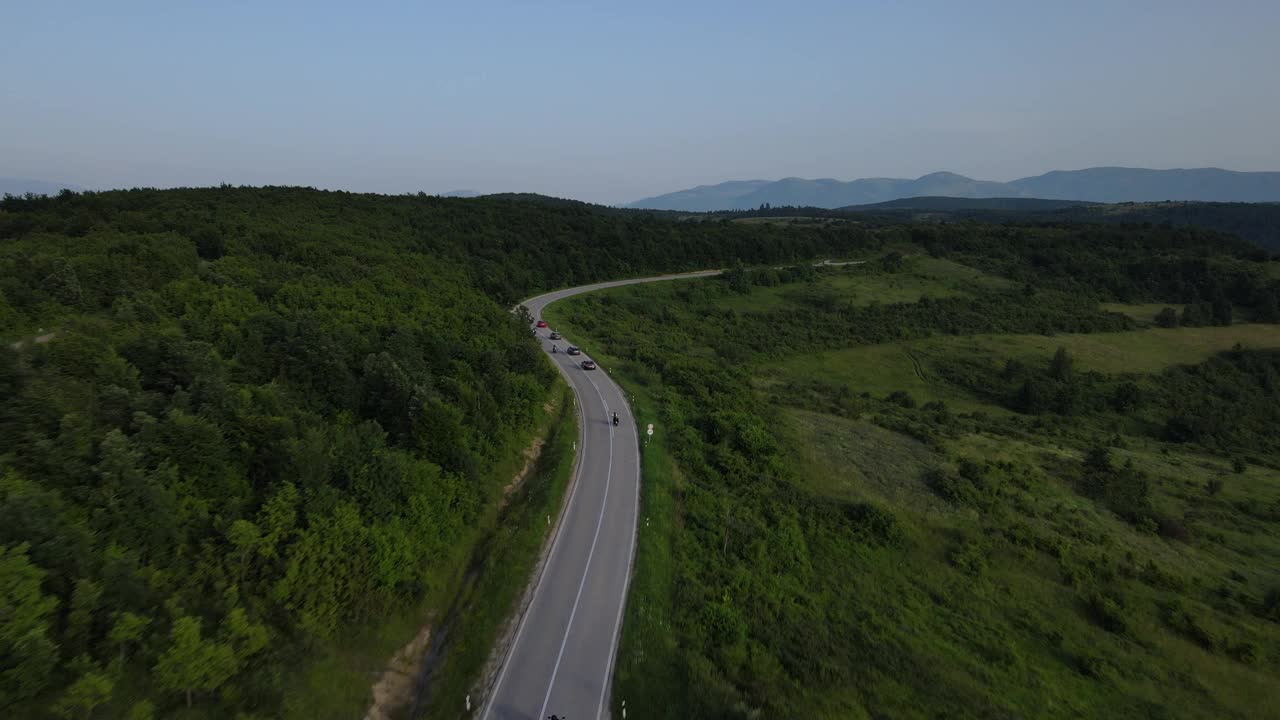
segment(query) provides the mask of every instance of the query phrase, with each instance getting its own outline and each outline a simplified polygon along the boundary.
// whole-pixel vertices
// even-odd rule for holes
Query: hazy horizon
[[[816,2],[787,8],[749,3],[666,4],[606,10],[587,3],[450,7],[353,6],[325,3],[222,7],[141,3],[126,11],[87,3],[12,7],[0,58],[11,71],[0,94],[0,174],[93,187],[289,184],[373,192],[534,192],[612,204],[733,179],[915,177],[940,170],[995,181],[1096,166],[1280,170],[1280,97],[1271,68],[1280,66],[1280,50],[1270,37],[1280,18],[1275,3],[1237,1],[1208,6],[1192,2],[1082,3],[1060,8],[989,2],[957,6],[936,1],[908,7]]]

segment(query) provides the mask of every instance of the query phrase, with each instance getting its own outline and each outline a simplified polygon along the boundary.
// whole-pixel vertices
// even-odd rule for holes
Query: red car
[[[547,325],[546,321],[542,320],[538,320],[536,323],[536,327],[539,328],[545,328],[548,326]]]

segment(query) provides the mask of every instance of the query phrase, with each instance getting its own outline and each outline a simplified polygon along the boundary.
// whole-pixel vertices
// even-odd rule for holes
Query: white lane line
[[[609,457],[602,501],[595,531],[581,579],[552,672],[548,687],[538,717],[545,717],[546,711],[567,642],[591,566],[591,562],[603,522],[610,488],[613,454],[613,427],[609,427]],[[605,417],[609,417],[609,408],[594,380],[587,378],[595,390],[605,409]]]
[[[631,539],[629,543],[628,558],[626,565],[626,574],[622,587],[622,594],[618,604],[618,611],[615,623],[609,656],[602,682],[601,692],[596,715],[597,720],[603,717],[603,710],[617,654],[620,631],[628,591],[634,553],[637,542],[638,520],[638,511],[640,499],[641,463],[639,451],[638,426],[635,422],[634,415],[621,388],[617,385],[619,393],[623,398],[622,403],[631,421],[636,434],[635,493],[631,523]]]
[[[583,463],[578,463],[569,497],[565,503],[562,517],[565,521],[558,524],[546,562],[540,573],[528,606],[522,617],[510,649],[501,667],[498,678],[480,716],[482,718],[488,717],[493,703],[500,693],[500,689],[511,661],[515,655],[528,618],[533,614],[533,610],[539,596],[542,583],[547,574],[547,569],[551,567],[559,547],[559,541],[563,537],[565,528],[581,478]],[[583,408],[582,423],[580,429],[580,444],[585,450],[586,430],[585,408]]]

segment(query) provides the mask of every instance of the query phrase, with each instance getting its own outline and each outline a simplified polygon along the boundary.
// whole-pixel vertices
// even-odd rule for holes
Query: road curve
[[[576,475],[546,562],[480,715],[495,720],[542,720],[552,713],[573,720],[606,717],[610,680],[630,575],[639,500],[639,432],[622,391],[603,369],[585,371],[580,364],[588,356],[568,356],[563,352],[572,340],[548,340],[549,329],[536,329],[542,346],[576,394],[581,428]],[[622,285],[716,275],[719,270],[597,283],[543,294],[522,303],[538,321],[546,305],[569,296]],[[617,412],[621,423],[614,429],[611,413]],[[554,344],[561,352],[551,353]]]

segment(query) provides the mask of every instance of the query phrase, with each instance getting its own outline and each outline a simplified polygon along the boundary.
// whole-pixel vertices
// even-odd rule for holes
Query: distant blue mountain
[[[791,178],[774,181],[735,181],[689,189],[640,200],[628,206],[635,208],[690,211],[750,209],[766,204],[777,206],[803,206],[832,208],[879,203],[898,199],[926,196],[972,198],[1033,198],[1111,203],[1186,200],[1233,202],[1257,202],[1280,201],[1280,172],[1237,172],[1213,168],[1161,170],[1111,167],[1101,167],[1072,171],[1055,171],[1006,183],[976,180],[950,172],[933,173],[916,179],[872,178],[849,181]]]
[[[53,195],[64,189],[79,191],[84,189],[76,185],[32,179],[0,177],[0,197],[7,195],[23,195],[30,193],[45,195]]]

